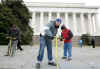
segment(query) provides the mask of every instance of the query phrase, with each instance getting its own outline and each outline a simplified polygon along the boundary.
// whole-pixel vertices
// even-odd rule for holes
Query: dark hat
[[[65,25],[62,25],[61,28],[61,30],[66,29]]]
[[[57,22],[61,23],[63,21],[59,18],[57,18],[56,21]]]

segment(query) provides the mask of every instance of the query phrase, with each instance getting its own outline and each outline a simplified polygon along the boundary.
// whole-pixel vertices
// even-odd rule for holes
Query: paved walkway
[[[73,47],[73,60],[69,63],[70,62],[65,62],[65,61],[61,59],[63,51],[62,47],[58,47],[58,56],[59,56],[58,58],[59,62],[58,60],[59,65],[59,69],[100,69],[100,47],[98,47],[94,49],[89,47],[81,48],[77,47]],[[12,57],[3,56],[5,55],[7,50],[7,46],[0,46],[0,69],[35,69],[36,58],[38,54],[38,48],[40,47],[36,46],[32,46],[34,47],[28,46],[24,46],[23,49],[24,47],[24,51],[20,52],[21,51],[17,51],[16,56]],[[56,69],[56,67],[49,66],[47,63],[48,62],[47,58],[46,49],[45,52],[44,60],[43,60],[41,69]],[[56,51],[55,47],[53,47],[53,52],[54,58],[56,57],[55,53]]]

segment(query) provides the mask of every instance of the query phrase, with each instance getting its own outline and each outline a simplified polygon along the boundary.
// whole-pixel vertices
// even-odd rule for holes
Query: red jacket
[[[71,42],[72,42],[72,38],[68,39],[70,35],[69,32],[71,31],[68,29],[63,29],[65,30],[61,32],[63,38],[64,40],[65,38],[64,43]]]

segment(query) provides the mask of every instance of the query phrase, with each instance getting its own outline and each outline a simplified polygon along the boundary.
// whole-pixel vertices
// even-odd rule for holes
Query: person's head
[[[61,28],[62,32],[63,31],[66,29],[65,25],[62,25]]]
[[[61,23],[63,21],[59,18],[57,18],[56,21],[56,25],[58,28]]]
[[[12,25],[13,30],[16,30],[16,26],[17,25],[13,24]]]

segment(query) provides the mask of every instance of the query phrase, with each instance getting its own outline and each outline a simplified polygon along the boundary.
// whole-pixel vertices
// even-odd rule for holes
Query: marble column
[[[31,25],[33,26],[31,26],[34,32],[35,35],[36,29],[35,31],[36,25],[36,21],[35,23],[36,16],[36,12],[32,12],[32,16]]]
[[[81,34],[85,34],[85,29],[86,31],[85,26],[84,17],[84,13],[82,13],[80,14],[81,24]]]
[[[88,27],[89,31],[88,31],[90,34],[91,36],[93,33],[92,22],[91,23],[92,19],[91,13],[88,13],[88,23],[89,29]]]
[[[65,14],[65,23],[63,23],[67,26],[65,27],[69,27],[68,23],[69,25],[68,13],[67,11]]]
[[[98,35],[96,36],[100,35],[99,30],[100,32],[99,28],[100,30],[100,22],[99,24],[98,19],[97,15],[99,14],[95,13],[94,16],[94,29],[95,35]]]
[[[60,14],[61,13],[57,12],[57,18],[60,18]]]
[[[44,18],[43,15],[44,17],[44,12],[40,12],[40,26],[39,30],[40,28],[40,33],[43,33],[43,28],[44,24],[43,23]]]
[[[52,12],[49,12],[48,15],[48,23],[52,18]]]
[[[73,13],[73,22],[74,30],[74,34],[77,35],[78,34],[77,31],[77,26],[76,17],[76,13]]]

